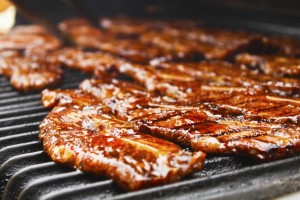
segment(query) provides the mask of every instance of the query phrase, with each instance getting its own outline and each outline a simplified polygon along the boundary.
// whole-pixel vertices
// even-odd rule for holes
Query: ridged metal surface
[[[205,163],[204,170],[193,174],[176,183],[127,193],[122,191],[109,179],[85,174],[79,171],[58,165],[51,161],[47,155],[42,151],[42,146],[38,139],[38,125],[49,111],[42,107],[39,93],[23,94],[16,91],[11,87],[7,78],[0,76],[0,194],[4,200],[23,199],[33,200],[40,199],[151,199],[262,199],[274,197],[300,189],[300,156],[267,163],[259,163],[233,156],[216,156],[208,157]],[[91,76],[75,71],[66,70],[64,80],[60,88],[76,88],[81,81]]]

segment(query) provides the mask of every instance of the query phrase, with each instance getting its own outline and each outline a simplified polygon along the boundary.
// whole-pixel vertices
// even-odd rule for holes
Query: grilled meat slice
[[[199,22],[186,20],[178,20],[170,21],[166,20],[162,21],[148,20],[134,19],[126,17],[120,17],[118,18],[105,18],[100,21],[103,28],[111,33],[124,35],[134,35],[141,38],[140,39],[143,43],[150,44],[161,48],[180,52],[182,56],[189,54],[201,56],[207,59],[229,59],[238,52],[247,51],[251,51],[259,49],[263,43],[263,37],[257,34],[251,34],[241,31],[235,31],[215,29],[199,26]]]
[[[20,91],[26,92],[36,90],[40,90],[49,87],[57,86],[61,81],[63,73],[58,63],[51,62],[47,60],[47,57],[43,57],[37,56],[39,57],[24,56],[17,51],[0,51],[0,74],[10,77],[10,81],[13,87]]]
[[[192,30],[187,30],[167,31],[162,33],[158,31],[150,31],[146,33],[141,36],[141,40],[145,43],[149,43],[166,49],[174,49],[183,54],[188,53],[192,53],[198,55],[202,55],[206,59],[210,60],[219,59],[223,59],[228,60],[232,59],[234,55],[240,52],[249,52],[254,51],[262,45],[262,37],[258,35],[253,34],[251,35],[244,32],[238,32],[222,30],[213,30],[202,28],[196,28]]]
[[[50,91],[46,90],[42,93],[43,99],[43,104],[47,107],[55,106],[48,116],[41,122],[39,137],[43,141],[44,149],[54,161],[63,164],[69,165],[86,172],[98,175],[104,175],[113,179],[122,188],[126,190],[137,190],[143,188],[177,181],[186,175],[196,170],[201,170],[205,158],[205,154],[198,151],[193,153],[183,150],[178,146],[170,142],[136,131],[134,127],[129,123],[119,119],[109,113],[106,107],[90,95],[78,90],[60,91]]]
[[[62,64],[71,68],[78,69],[84,72],[94,72],[95,70],[100,71],[103,73],[107,71],[112,71],[115,67],[120,65],[125,62],[121,59],[105,53],[97,51],[95,52],[86,52],[82,50],[78,49],[69,48],[65,48],[55,53],[54,57],[56,61],[62,63]]]
[[[102,31],[79,19],[75,19],[62,22],[60,26],[62,30],[71,36],[77,42],[79,46],[97,48],[126,58],[132,61],[142,63],[155,63],[163,61],[192,61],[204,58],[209,59],[229,59],[238,52],[255,49],[257,46],[262,44],[262,37],[258,35],[241,32],[215,30],[211,30],[194,26],[193,28],[189,25],[185,26],[178,22],[148,22],[144,25],[139,25],[130,27],[131,22],[125,25],[127,30],[121,30],[117,28],[107,28],[107,31]],[[132,22],[132,24],[140,24],[140,22]],[[130,35],[134,34],[134,36],[127,36]],[[183,30],[180,29],[182,25]],[[139,29],[135,32],[133,31]],[[143,34],[138,33],[143,32]]]
[[[78,19],[74,19],[72,20],[66,20],[60,24],[61,30],[67,33],[76,42],[79,47],[88,48],[94,48],[120,56],[130,60],[134,62],[143,63],[148,63],[152,60],[173,61],[195,59],[199,56],[194,53],[190,54],[182,54],[182,52],[177,49],[168,49],[160,47],[147,43],[143,43],[139,38],[121,37],[117,34],[109,33],[106,32],[91,26],[88,22],[84,22],[84,20]]]
[[[25,26],[18,26],[14,28],[6,34],[0,37],[0,74],[11,77],[11,84],[18,90],[25,92],[43,89],[47,87],[52,87],[57,85],[61,82],[62,76],[62,71],[59,64],[51,61],[49,54],[55,50],[59,49],[61,45],[58,39],[46,32],[47,31],[40,26],[34,25],[29,25]]]
[[[208,116],[212,117],[211,120],[218,120],[220,116],[228,116],[230,120],[234,119],[238,117],[241,120],[269,122],[283,124],[300,124],[300,103],[299,99],[275,97],[264,94],[254,94],[251,92],[223,91],[219,91],[213,95],[212,92],[205,90],[196,94],[198,96],[194,101],[190,99],[187,101],[183,99],[176,99],[165,96],[162,96],[150,93],[140,86],[132,83],[122,81],[112,80],[105,81],[92,79],[81,82],[80,87],[84,91],[92,94],[103,102],[121,117],[125,117],[127,119],[136,119],[130,114],[134,114],[138,118],[144,116],[139,113],[139,108],[144,109],[159,107],[159,109],[150,111],[161,113],[164,109],[174,111],[182,111],[186,112],[191,111],[196,111],[206,116],[205,112],[210,112]]]
[[[190,20],[162,20],[140,19],[134,19],[127,16],[119,16],[117,17],[106,17],[100,18],[100,26],[105,30],[111,33],[125,35],[133,36],[137,36],[145,33],[149,31],[157,30],[162,31],[172,30],[176,31],[181,30],[190,30],[195,28],[198,27],[198,22]]]
[[[64,32],[72,38],[75,42],[78,47],[91,48],[97,48],[97,45],[104,39],[106,35],[99,29],[95,27],[92,26],[87,20],[79,18],[75,18],[73,19],[69,19],[62,21],[64,22],[59,23],[59,29]]]
[[[221,90],[238,91],[243,91],[250,90],[263,92],[282,96],[299,97],[300,92],[300,84],[299,80],[290,78],[275,77],[267,75],[258,75],[247,70],[243,70],[228,63],[219,62],[206,61],[198,63],[163,63],[152,66],[144,66],[130,63],[126,63],[120,66],[118,70],[122,73],[132,77],[137,82],[145,86],[149,91],[157,91],[170,96],[178,98],[185,98],[189,97],[194,98],[202,90],[218,90],[222,88]],[[95,72],[96,75],[102,72]]]
[[[175,48],[164,48],[166,47],[156,45],[152,43],[145,43],[138,40],[120,39],[112,39],[108,40],[107,38],[97,46],[100,50],[108,52],[125,58],[133,62],[142,63],[142,64],[155,63],[165,61],[175,61],[198,60],[203,57],[202,53],[197,52],[192,48],[187,47],[179,48],[181,47]]]
[[[290,155],[299,152],[299,142],[300,102],[296,99],[291,99],[268,96],[264,95],[248,94],[232,91],[231,92],[225,91],[214,94],[214,98],[208,99],[204,92],[196,94],[198,96],[195,102],[186,102],[164,96],[159,96],[150,93],[141,87],[131,83],[114,80],[110,81],[96,80],[86,80],[79,87],[86,92],[91,94],[104,103],[111,111],[116,116],[135,125],[140,131],[167,139],[194,149],[203,151],[207,153],[234,153],[252,157],[261,160],[272,159],[276,159]]]
[[[252,55],[247,53],[243,53],[236,56],[235,61],[239,64],[248,68],[261,71],[265,74],[269,74],[275,76],[300,77],[300,59],[295,58],[285,57],[273,55]]]
[[[153,66],[135,64],[122,61],[117,58],[113,59],[117,62],[111,62],[111,64],[105,64],[106,67],[102,68],[95,68],[95,76],[103,76],[103,72],[109,70],[113,69],[132,77],[139,83],[145,86],[149,91],[157,91],[178,98],[187,98],[190,96],[193,100],[198,92],[199,93],[204,90],[221,90],[236,91],[243,92],[250,89],[251,90],[277,94],[277,95],[286,96],[299,97],[299,80],[288,78],[275,77],[268,75],[258,75],[247,70],[239,69],[238,67],[225,62],[215,61],[207,61],[196,63],[160,63]],[[88,57],[94,55],[92,54],[82,52],[86,59],[82,59],[82,64],[89,61]],[[104,57],[103,60],[110,62],[110,60]]]
[[[58,39],[46,32],[46,30],[41,27],[37,25],[27,25],[25,26],[18,26],[12,29],[11,31],[4,35],[0,36],[0,50],[25,50],[30,51],[33,49],[38,49],[38,51],[45,50],[43,51],[48,51],[55,50],[59,49],[61,45]]]

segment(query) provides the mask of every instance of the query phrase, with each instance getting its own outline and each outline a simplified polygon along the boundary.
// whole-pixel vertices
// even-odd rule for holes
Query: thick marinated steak
[[[193,153],[182,149],[178,146],[170,142],[140,132],[130,123],[114,116],[107,107],[91,95],[79,90],[59,91],[52,91],[46,90],[42,93],[43,103],[46,107],[51,107],[55,106],[48,116],[41,122],[39,137],[43,141],[44,149],[55,162],[71,166],[86,172],[98,175],[104,175],[111,178],[122,188],[126,190],[137,190],[142,188],[154,186],[177,181],[186,175],[201,169],[205,158],[205,154],[199,151]]]
[[[194,102],[190,100],[187,102],[165,96],[156,95],[148,92],[142,87],[131,83],[114,80],[110,81],[96,80],[86,80],[81,84],[80,88],[84,91],[91,94],[104,103],[111,111],[116,116],[131,123],[141,131],[156,136],[166,139],[191,148],[195,150],[199,150],[209,153],[231,153],[243,155],[261,160],[276,159],[297,153],[299,150],[299,141],[300,103],[298,99],[281,98],[273,96],[268,96],[264,94],[257,94],[233,91],[219,91],[210,96],[209,91],[205,91],[197,94],[198,96]],[[204,98],[208,96],[212,99]]]

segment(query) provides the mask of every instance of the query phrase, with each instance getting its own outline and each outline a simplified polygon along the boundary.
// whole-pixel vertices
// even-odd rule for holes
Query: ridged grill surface
[[[208,157],[205,164],[204,170],[193,174],[176,183],[127,193],[122,191],[109,179],[85,174],[79,171],[55,164],[42,150],[42,145],[38,138],[38,125],[49,111],[42,107],[39,93],[23,94],[16,91],[11,87],[7,78],[0,76],[0,195],[4,199],[10,200],[17,199],[28,199],[32,200],[39,199],[161,199],[159,198],[172,199],[261,199],[274,197],[300,189],[300,175],[299,170],[300,156],[267,163],[260,163],[233,156],[217,156]],[[64,89],[77,87],[82,80],[91,76],[77,71],[65,70],[64,81],[60,88]]]

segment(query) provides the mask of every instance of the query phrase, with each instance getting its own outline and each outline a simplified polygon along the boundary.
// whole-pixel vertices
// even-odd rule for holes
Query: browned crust
[[[97,80],[86,80],[81,84],[80,88],[96,97],[107,105],[115,115],[132,123],[142,132],[166,139],[194,149],[203,151],[207,153],[231,153],[238,154],[254,158],[260,160],[271,160],[292,155],[299,152],[299,143],[300,101],[296,99],[271,96],[264,94],[245,94],[244,91],[240,92],[232,91],[230,92],[221,90],[209,99],[205,94],[209,91],[202,91],[194,101],[190,98],[188,101],[177,99],[177,100],[164,96],[157,96],[134,84],[115,80],[111,81]]]
[[[137,190],[143,188],[164,184],[177,181],[186,175],[194,171],[202,168],[205,157],[205,154],[199,151],[193,153],[183,150],[178,146],[170,142],[136,131],[132,125],[109,114],[100,102],[90,95],[82,93],[82,91],[49,91],[47,90],[43,92],[43,104],[48,107],[56,105],[47,117],[41,122],[39,136],[43,141],[44,149],[55,162],[71,166],[86,172],[98,175],[104,175],[113,179],[122,188],[126,190]]]

